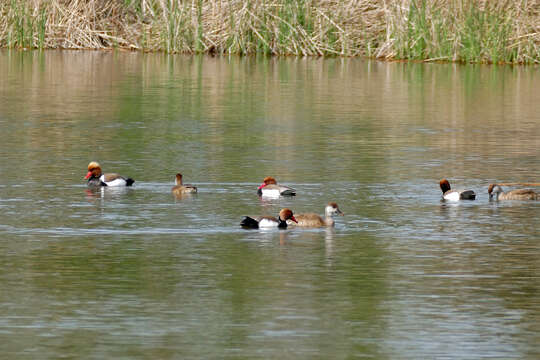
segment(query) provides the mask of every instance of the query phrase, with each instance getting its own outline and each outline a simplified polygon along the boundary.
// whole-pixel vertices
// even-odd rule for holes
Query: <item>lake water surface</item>
[[[0,354],[7,359],[353,359],[540,359],[540,202],[489,202],[486,188],[491,182],[540,181],[540,69],[535,67],[394,63],[349,59],[249,58],[186,57],[122,52],[0,52]],[[243,230],[238,224],[244,215],[277,214],[280,208],[321,213],[328,201],[335,201],[345,213],[332,229]],[[118,172],[137,180],[131,190],[88,191],[83,178],[91,160],[99,161],[106,172]],[[256,195],[257,186],[269,174],[298,191],[294,198],[262,199]],[[454,186],[475,189],[478,200],[457,204],[442,203],[438,181],[446,176]],[[198,195],[177,199],[170,191],[176,172],[200,189]]]

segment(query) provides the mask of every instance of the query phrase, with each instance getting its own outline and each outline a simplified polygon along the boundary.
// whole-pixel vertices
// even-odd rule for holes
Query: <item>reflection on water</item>
[[[0,66],[6,76],[0,84],[0,151],[3,160],[0,170],[0,340],[0,350],[8,358],[63,357],[92,358],[120,357],[139,358],[340,358],[367,357],[380,359],[459,358],[535,359],[539,357],[539,235],[538,228],[539,202],[488,202],[487,185],[499,181],[533,181],[539,178],[540,121],[538,113],[540,75],[534,67],[474,66],[367,62],[355,59],[306,59],[189,57],[117,52],[2,52]],[[276,215],[280,208],[319,213],[329,201],[336,201],[345,214],[329,229],[243,230],[239,225],[243,215]],[[136,179],[133,189],[87,189],[83,178],[90,160],[98,160],[106,172],[118,172]],[[270,199],[257,197],[256,190],[264,176],[273,176],[298,191],[296,197]],[[455,188],[473,188],[478,200],[461,203],[442,202],[438,181],[445,176]],[[170,190],[178,170],[199,190],[194,196],[175,197]]]

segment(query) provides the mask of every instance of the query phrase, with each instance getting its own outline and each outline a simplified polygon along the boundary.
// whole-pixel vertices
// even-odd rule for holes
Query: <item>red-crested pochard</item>
[[[263,183],[259,186],[257,192],[259,196],[271,197],[288,196],[296,196],[296,190],[286,186],[277,184],[275,178],[268,176],[263,179]]]
[[[182,180],[182,176],[183,177],[181,173],[177,173],[175,179],[175,186],[170,190],[176,195],[190,194],[197,193],[197,187],[188,184],[184,185]]]
[[[281,228],[283,229],[287,227],[287,220],[291,220],[297,222],[291,210],[287,208],[283,208],[279,213],[277,218],[269,216],[265,216],[253,218],[246,215],[239,225],[245,228],[250,228],[254,229],[263,228]]]
[[[452,190],[449,183],[445,178],[440,181],[440,187],[442,191],[443,195],[442,194],[443,199],[448,201],[471,200],[475,200],[476,195],[475,195],[474,191],[470,190]]]
[[[531,189],[517,189],[506,192],[503,192],[502,188],[497,184],[490,184],[488,188],[488,194],[491,201],[495,196],[495,200],[540,200],[540,194]]]
[[[315,213],[297,214],[295,217],[297,221],[297,225],[289,221],[288,222],[289,225],[294,225],[302,227],[329,227],[334,226],[335,222],[333,216],[336,214],[343,216],[343,213],[335,202],[330,202],[325,208],[325,216],[324,218]]]
[[[94,187],[101,186],[131,186],[135,181],[130,178],[126,178],[115,173],[107,173],[103,174],[99,163],[93,161],[89,163],[88,168],[88,172],[84,179],[88,179],[88,186]]]

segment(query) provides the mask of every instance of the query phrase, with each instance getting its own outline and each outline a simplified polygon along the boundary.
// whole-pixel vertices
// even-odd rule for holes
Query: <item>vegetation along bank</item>
[[[144,51],[163,51],[171,53],[258,54],[314,56],[362,56],[387,59],[500,63],[540,63],[540,2],[535,0],[498,1],[450,0],[407,0],[395,1],[373,0],[111,0],[0,0],[0,47],[8,48],[129,49]]]

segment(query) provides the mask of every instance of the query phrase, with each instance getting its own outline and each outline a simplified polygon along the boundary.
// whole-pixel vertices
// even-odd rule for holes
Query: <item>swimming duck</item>
[[[335,202],[329,202],[325,208],[325,216],[324,218],[315,213],[297,214],[295,217],[297,221],[297,225],[288,221],[288,225],[296,225],[302,227],[323,227],[325,226],[330,227],[334,226],[335,222],[332,215],[337,214],[343,216],[343,213]]]
[[[266,216],[254,218],[247,216],[241,221],[240,225],[245,228],[250,228],[254,229],[263,228],[279,228],[283,229],[287,227],[287,220],[291,220],[297,222],[291,210],[287,208],[283,208],[279,213],[277,218],[269,216]]]
[[[440,187],[442,191],[443,195],[442,194],[443,199],[448,201],[471,200],[475,200],[476,195],[475,195],[474,191],[470,190],[451,190],[449,182],[445,179],[440,180]]]
[[[130,178],[126,178],[115,173],[107,173],[103,174],[99,163],[93,161],[89,163],[88,168],[88,172],[84,179],[88,179],[88,186],[92,187],[103,186],[131,186],[135,181]]]
[[[259,196],[271,197],[288,196],[296,196],[296,190],[286,186],[282,185],[278,185],[275,178],[268,176],[263,179],[263,183],[259,186],[257,192]]]
[[[506,192],[503,192],[502,188],[497,184],[490,184],[488,188],[488,192],[490,200],[492,200],[494,196],[496,201],[497,200],[540,200],[540,194],[531,189],[517,189]]]
[[[175,185],[171,190],[175,195],[179,195],[197,193],[197,187],[188,184],[184,185],[182,180],[182,176],[183,177],[181,173],[177,173],[175,179]]]

